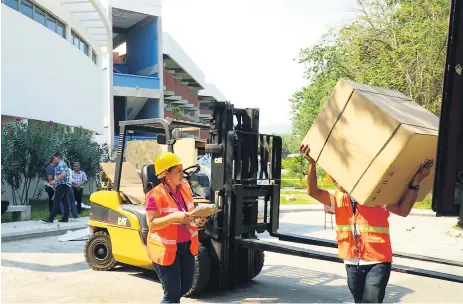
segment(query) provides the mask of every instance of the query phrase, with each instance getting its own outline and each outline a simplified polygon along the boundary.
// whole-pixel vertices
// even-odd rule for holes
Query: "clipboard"
[[[191,212],[192,216],[197,217],[208,217],[213,215],[221,211],[221,210],[217,208],[214,204],[198,204],[198,205],[195,210]]]

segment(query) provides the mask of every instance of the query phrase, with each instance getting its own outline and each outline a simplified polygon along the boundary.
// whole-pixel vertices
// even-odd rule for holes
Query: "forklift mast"
[[[463,171],[463,62],[463,1],[459,0],[452,0],[450,9],[449,28],[447,40],[447,50],[445,68],[439,131],[437,157],[435,165],[436,169],[433,197],[432,209],[436,212],[438,216],[453,216],[457,215],[458,203],[454,201],[456,184],[459,171]],[[460,224],[463,228],[463,203],[460,201]]]

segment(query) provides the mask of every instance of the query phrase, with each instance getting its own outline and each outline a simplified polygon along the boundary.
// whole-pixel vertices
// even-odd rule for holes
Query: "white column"
[[[109,89],[108,97],[109,95],[108,106],[109,124],[108,133],[108,143],[110,155],[112,155],[114,146],[114,132],[115,128],[114,123],[114,107],[113,84],[113,51],[112,28],[112,7],[108,4],[108,17],[110,25],[111,32],[108,36],[108,70],[107,68],[108,76],[108,91]]]
[[[158,51],[158,72],[160,83],[160,88],[159,109],[159,114],[160,118],[164,118],[164,89],[163,74],[164,70],[163,57],[162,36],[162,17],[158,15],[157,20],[157,29]]]

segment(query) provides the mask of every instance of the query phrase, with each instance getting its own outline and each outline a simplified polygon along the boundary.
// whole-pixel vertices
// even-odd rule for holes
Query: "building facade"
[[[211,117],[209,111],[200,109],[200,102],[204,96],[206,100],[225,99],[215,87],[205,82],[205,75],[169,34],[162,31],[162,0],[155,0],[148,2],[140,0],[110,0],[109,5],[109,11],[112,22],[112,46],[113,54],[110,58],[112,62],[112,97],[105,113],[108,144],[113,147],[117,142],[120,121],[127,120],[155,118],[173,118],[197,122],[207,122]],[[154,134],[135,133],[130,135],[132,139],[155,139]],[[197,133],[190,134],[195,137],[206,137],[207,133]]]
[[[201,102],[212,100],[224,100],[223,95],[212,85],[206,82],[204,74],[169,33],[162,32],[162,0],[1,0],[2,33],[2,89],[1,93],[2,101],[1,113],[2,123],[8,123],[19,117],[34,120],[52,121],[67,126],[80,126],[94,132],[99,143],[107,143],[112,148],[117,142],[119,121],[150,118],[173,118],[197,122],[207,122],[211,117],[210,111],[200,108]],[[134,139],[154,139],[153,134],[132,134]],[[207,132],[190,134],[195,137],[207,137]]]
[[[1,67],[1,97],[2,101],[1,110],[2,123],[8,123],[18,117],[34,120],[52,121],[69,126],[80,126],[101,135],[104,131],[103,114],[104,106],[107,102],[108,89],[104,63],[107,61],[111,31],[110,23],[105,8],[99,0],[76,1],[72,0],[2,0],[1,8],[2,38]]]

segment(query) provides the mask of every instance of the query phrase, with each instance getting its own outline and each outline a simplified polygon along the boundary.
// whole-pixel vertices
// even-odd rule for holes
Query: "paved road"
[[[2,303],[70,303],[159,302],[162,292],[161,286],[149,274],[122,267],[110,272],[96,272],[89,269],[83,257],[83,242],[79,241],[62,243],[57,241],[57,237],[44,238],[3,243],[1,268],[2,282]],[[183,302],[353,302],[346,285],[344,267],[340,264],[294,257],[271,253],[267,253],[264,271],[254,281],[237,289],[217,294],[207,294],[198,299],[182,299]],[[406,219],[393,217],[391,220],[393,239],[396,250],[426,254],[463,261],[463,239],[451,236],[445,231],[454,223],[455,219],[411,217]],[[387,292],[386,302],[463,302],[461,292],[463,285],[393,272]],[[319,212],[289,213],[282,216],[282,230],[294,233],[307,233],[312,236],[332,238],[334,231],[323,229],[323,213]],[[458,268],[396,259],[396,263],[463,275],[463,268]],[[433,240],[429,241],[423,236],[427,233],[431,233]]]

